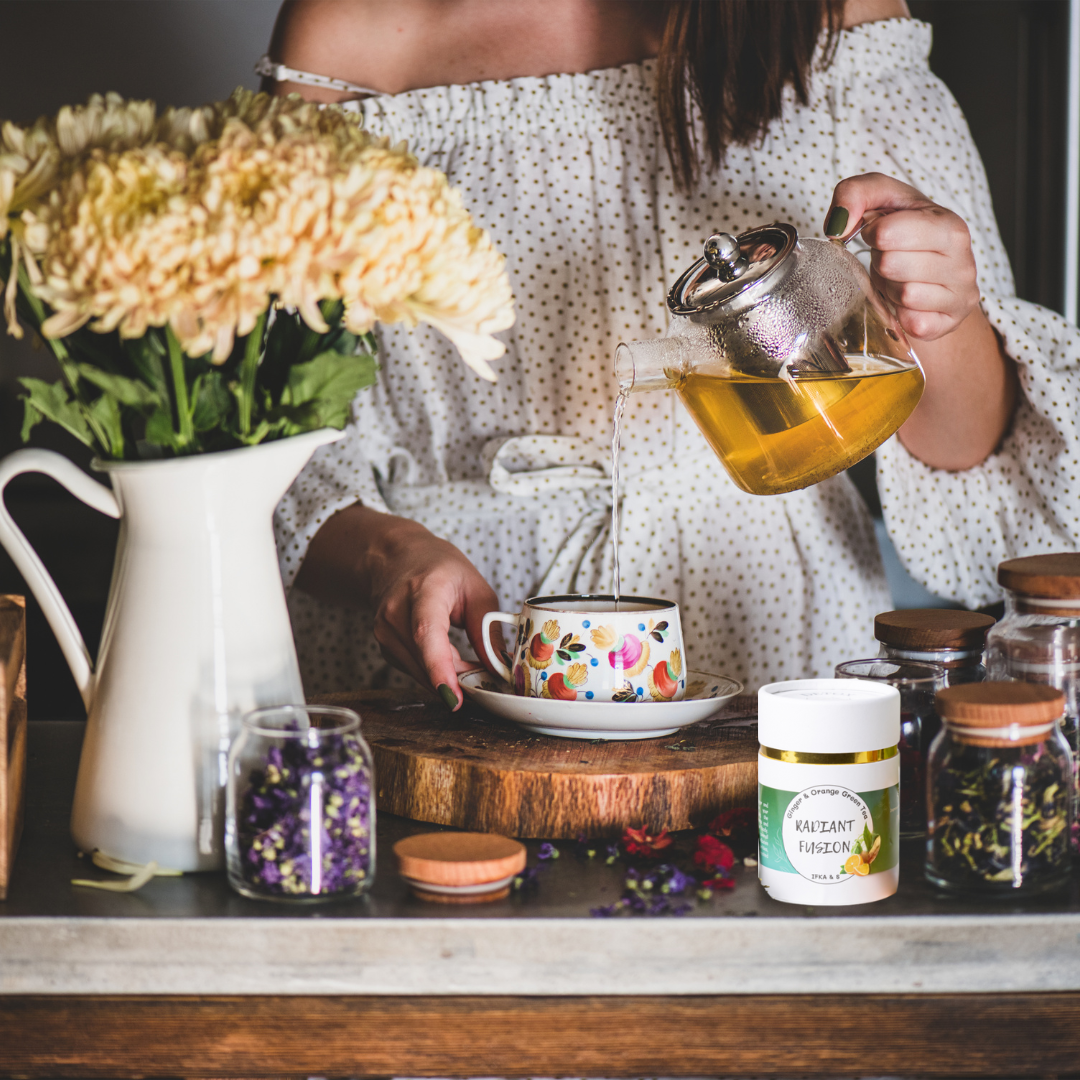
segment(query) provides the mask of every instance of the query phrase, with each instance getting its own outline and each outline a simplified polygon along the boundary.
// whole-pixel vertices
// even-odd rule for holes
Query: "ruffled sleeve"
[[[976,607],[1001,599],[995,568],[1003,558],[1080,548],[1080,416],[1080,332],[1055,313],[1016,298],[1012,276],[993,214],[985,173],[962,113],[946,87],[928,70],[929,28],[922,24],[871,23],[846,33],[825,82],[834,121],[840,176],[879,170],[896,176],[960,215],[970,227],[984,310],[1017,364],[1023,392],[1010,431],[997,451],[980,465],[960,473],[931,468],[909,454],[895,437],[878,450],[878,481],[887,528],[908,571],[934,593]]]
[[[350,423],[340,440],[319,448],[275,509],[274,528],[283,580],[287,589],[292,586],[310,542],[319,529],[333,514],[357,502],[382,512],[388,512],[371,465],[363,453],[355,423]]]

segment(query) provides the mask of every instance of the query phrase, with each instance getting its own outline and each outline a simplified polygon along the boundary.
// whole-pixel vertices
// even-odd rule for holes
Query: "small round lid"
[[[678,280],[669,292],[668,305],[672,313],[679,315],[691,315],[718,308],[766,277],[782,264],[798,241],[798,234],[794,227],[785,223],[774,223],[767,226],[743,233],[736,237],[726,233],[713,234],[703,244],[703,257],[695,262]]]
[[[944,720],[969,728],[1003,728],[1011,725],[1030,726],[1045,725],[1060,718],[1064,712],[1065,699],[1062,691],[1044,684],[1021,682],[983,682],[953,686],[938,692],[935,699],[938,713]]]
[[[992,616],[977,612],[949,609],[909,609],[881,613],[874,618],[874,630],[876,639],[895,648],[914,650],[954,650],[977,649],[983,646],[986,634],[996,621]]]
[[[1080,599],[1080,552],[1064,552],[1005,560],[998,567],[997,578],[1000,585],[1012,592],[1027,596],[1052,599]]]
[[[896,746],[900,738],[900,695],[896,687],[857,679],[806,679],[772,683],[760,688],[758,696],[758,731],[760,744],[774,749],[819,753],[855,753]]]
[[[393,849],[398,861],[399,872],[404,876],[417,881],[444,886],[467,886],[502,880],[523,870],[526,864],[526,848],[518,841],[495,834],[468,832],[434,832],[414,835],[398,841]]]

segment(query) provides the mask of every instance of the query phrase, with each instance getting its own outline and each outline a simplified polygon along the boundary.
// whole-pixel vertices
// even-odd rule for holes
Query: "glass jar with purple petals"
[[[359,734],[360,717],[349,709],[314,705],[288,705],[260,709],[248,714],[230,752],[225,836],[229,883],[243,895],[256,899],[323,901],[363,894],[373,882],[375,865],[375,819],[372,758],[368,746]]]

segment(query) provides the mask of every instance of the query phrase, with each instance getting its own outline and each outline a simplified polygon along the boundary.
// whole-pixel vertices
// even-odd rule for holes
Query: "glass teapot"
[[[859,261],[838,241],[801,239],[791,224],[775,223],[734,237],[720,232],[705,241],[703,256],[681,276],[667,296],[671,321],[665,338],[619,344],[614,369],[622,393],[674,388],[736,484],[747,492],[764,495],[800,489],[824,480],[865,458],[903,424],[920,400],[924,384],[923,372],[898,322]]]

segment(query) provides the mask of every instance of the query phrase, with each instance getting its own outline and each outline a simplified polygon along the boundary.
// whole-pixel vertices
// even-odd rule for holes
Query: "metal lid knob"
[[[716,272],[718,277],[725,282],[733,281],[742,275],[749,265],[749,259],[742,251],[736,238],[726,233],[718,233],[710,236],[703,244],[703,256],[706,261]]]

